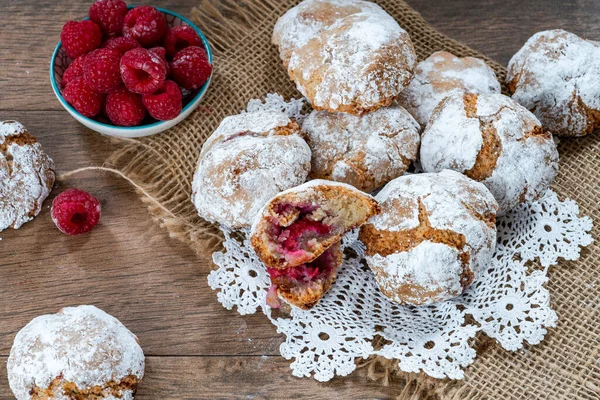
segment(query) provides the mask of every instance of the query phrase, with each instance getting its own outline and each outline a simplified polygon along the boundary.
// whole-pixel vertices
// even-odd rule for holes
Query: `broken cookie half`
[[[284,191],[269,201],[258,215],[251,232],[251,243],[261,261],[266,265],[272,284],[268,298],[270,306],[277,307],[277,296],[302,309],[309,309],[315,306],[335,280],[337,271],[343,259],[340,241],[347,232],[364,224],[370,217],[379,213],[380,207],[374,198],[348,185],[324,180],[313,180],[297,187]]]

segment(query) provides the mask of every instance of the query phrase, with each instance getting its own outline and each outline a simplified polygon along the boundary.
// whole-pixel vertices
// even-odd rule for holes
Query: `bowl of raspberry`
[[[87,127],[102,134],[130,138],[148,136],[162,132],[174,126],[186,118],[198,107],[210,84],[213,68],[213,59],[210,46],[205,36],[191,21],[169,10],[148,6],[127,6],[123,0],[97,0],[90,7],[89,18],[79,21],[67,21],[61,32],[61,40],[55,48],[50,65],[50,79],[53,90],[60,103],[75,119]]]

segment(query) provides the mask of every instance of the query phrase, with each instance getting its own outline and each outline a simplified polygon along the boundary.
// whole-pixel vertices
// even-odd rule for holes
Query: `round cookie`
[[[382,108],[373,112],[358,116],[345,113],[330,113],[326,111],[313,111],[304,121],[302,127],[307,142],[312,152],[312,165],[310,177],[315,178],[332,180],[349,184],[361,190],[369,192],[380,187],[391,180],[402,175],[416,158],[420,142],[419,125],[407,111],[398,105]]]
[[[305,141],[301,138],[299,125],[280,111],[262,111],[253,113],[245,113],[225,118],[218,128],[204,144],[192,185],[192,199],[201,217],[210,222],[215,222],[227,227],[236,229],[249,227],[254,217],[267,201],[281,191],[299,185],[305,181],[310,170],[311,151]]]
[[[477,278],[480,271],[488,265],[495,249],[496,237],[495,218],[498,204],[485,186],[453,171],[446,170],[439,173],[402,176],[388,183],[376,197],[382,208],[381,213],[373,217],[361,228],[359,237],[366,247],[366,261],[374,273],[382,293],[395,302],[401,304],[423,305],[446,300],[459,295]]]
[[[352,1],[340,14],[325,14],[324,20],[314,25],[314,31],[306,30],[313,36],[309,40],[300,34],[300,41],[288,47],[293,48],[289,57],[288,72],[290,77],[296,84],[299,90],[311,103],[314,109],[335,112],[346,112],[358,115],[385,106],[389,106],[397,96],[411,81],[416,61],[416,56],[410,37],[389,14],[375,4],[362,1]],[[331,2],[333,9],[340,4],[339,0],[327,1],[315,1],[307,0],[296,7],[301,7],[301,11],[291,10],[281,18],[286,22],[278,24],[281,32],[277,33],[280,37],[293,37],[295,31],[290,27],[301,27],[302,23],[289,22],[295,17],[301,19],[303,15],[314,14]],[[285,60],[287,56],[285,49],[281,57]],[[291,29],[291,33],[284,32],[286,28]],[[354,6],[358,12],[352,12]]]
[[[144,355],[136,336],[115,318],[93,306],[66,307],[56,314],[46,315],[35,318],[16,335],[7,363],[8,381],[17,400],[28,400],[43,399],[52,400],[75,399],[125,399],[132,400],[144,373]]]
[[[468,92],[480,94],[493,93],[501,93],[501,88],[493,69],[480,59],[471,57],[460,58],[448,52],[441,51],[435,53],[417,65],[414,77],[409,86],[401,92],[398,100],[399,104],[407,109],[423,127],[426,125],[433,110],[442,100],[450,94]]]
[[[437,172],[447,168],[463,173],[469,177],[486,185],[498,202],[502,214],[524,203],[535,201],[546,192],[558,172],[558,151],[550,133],[544,131],[536,117],[509,97],[499,94],[488,94],[482,95],[456,93],[443,100],[434,111],[421,139],[420,161],[424,172]]]
[[[35,137],[28,133],[23,125],[14,121],[2,121],[0,125],[0,231],[9,228],[17,229],[39,214],[43,202],[51,191],[55,179],[54,162],[42,149]]]
[[[506,82],[513,99],[532,111],[539,119],[545,128],[557,135],[572,136],[580,136],[588,134],[600,128],[600,43],[581,38],[576,35],[563,30],[551,30],[537,33],[531,37],[509,62]]]
[[[372,11],[379,11],[380,7],[373,3],[361,0],[306,0],[287,11],[284,15],[279,18],[275,25],[272,37],[272,43],[278,46],[280,56],[287,69],[291,55],[294,50],[303,46],[311,39],[317,36],[322,31],[334,23],[339,19],[356,13]]]

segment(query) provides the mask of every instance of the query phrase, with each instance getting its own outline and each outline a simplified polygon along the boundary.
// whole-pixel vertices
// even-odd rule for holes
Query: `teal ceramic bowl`
[[[184,93],[182,112],[174,119],[166,121],[159,121],[153,120],[148,117],[149,121],[143,121],[141,125],[133,127],[123,127],[112,125],[107,119],[100,116],[93,118],[86,117],[80,114],[70,105],[66,101],[62,95],[60,82],[64,73],[70,62],[64,49],[59,42],[54,50],[50,64],[50,79],[53,91],[61,104],[70,115],[82,124],[95,131],[105,135],[130,138],[142,137],[156,134],[171,128],[187,118],[200,103],[207,91],[211,81],[212,75],[202,87],[190,93]],[[193,28],[201,38],[210,63],[213,64],[213,55],[208,41],[202,31],[186,18],[166,9],[156,8],[165,15],[168,27],[187,25]],[[134,8],[130,5],[129,9]]]

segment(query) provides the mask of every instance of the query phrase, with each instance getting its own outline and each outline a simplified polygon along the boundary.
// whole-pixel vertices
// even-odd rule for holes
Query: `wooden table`
[[[114,176],[100,173],[86,173],[56,187],[38,217],[18,230],[0,231],[0,399],[13,399],[6,379],[5,362],[16,332],[34,317],[71,305],[94,304],[118,318],[139,337],[147,358],[146,376],[136,399],[295,398],[392,398],[400,392],[400,387],[383,388],[379,383],[369,381],[361,370],[350,377],[320,384],[311,379],[292,378],[288,361],[279,356],[278,347],[282,339],[263,315],[241,317],[237,313],[224,310],[207,284],[208,261],[199,259],[187,246],[170,239],[166,233],[151,222],[144,206],[127,183]],[[63,22],[85,16],[92,0],[0,0],[0,90],[0,120],[15,119],[26,125],[53,158],[60,172],[91,165],[100,165],[117,145],[80,125],[63,110],[51,91],[48,76],[49,61]],[[431,23],[441,31],[505,64],[532,33],[543,29],[562,28],[600,40],[600,0],[407,0]],[[77,187],[92,193],[100,199],[103,207],[102,221],[91,234],[78,237],[63,236],[52,224],[48,207],[53,196],[68,187]],[[194,4],[193,0],[142,1],[187,15]]]

